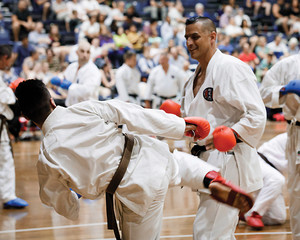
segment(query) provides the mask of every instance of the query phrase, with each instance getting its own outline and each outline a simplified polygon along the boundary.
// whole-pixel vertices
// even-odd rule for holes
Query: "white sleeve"
[[[78,219],[79,213],[79,201],[76,193],[70,190],[60,172],[59,168],[51,167],[46,166],[43,162],[39,160],[37,164],[38,178],[39,179],[40,191],[39,193],[41,201],[46,205],[54,208],[57,213],[69,219],[74,220]],[[45,157],[40,154],[40,158],[45,158]],[[51,163],[47,160],[43,160],[45,161]]]
[[[10,88],[1,80],[1,76],[0,78],[0,103],[7,104],[14,104],[15,102],[15,96],[11,88]]]
[[[152,70],[149,75],[146,85],[147,86],[146,91],[145,98],[146,100],[150,100],[152,99],[154,84],[156,74],[154,73],[156,73],[155,69],[152,69]]]
[[[182,138],[185,130],[185,123],[184,119],[178,117],[172,114],[168,114],[161,110],[151,109],[146,109],[136,104],[128,103],[116,99],[103,102],[97,101],[90,101],[91,112],[95,113],[105,120],[109,122],[113,122],[117,125],[126,124],[129,131],[135,132],[141,134],[145,134],[179,139]]]
[[[127,74],[125,73],[123,68],[120,68],[116,73],[115,80],[116,78],[116,86],[119,96],[119,98],[123,101],[129,101],[129,97],[128,92],[126,87],[125,82],[123,78],[123,75]]]

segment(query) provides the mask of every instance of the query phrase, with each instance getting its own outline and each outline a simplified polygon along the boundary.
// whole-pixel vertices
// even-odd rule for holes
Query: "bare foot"
[[[211,196],[216,200],[238,209],[243,213],[247,212],[251,209],[253,205],[253,201],[250,195],[247,194],[237,187],[236,186],[232,187],[232,188],[221,183],[217,182],[212,182],[209,186],[209,188],[211,192]]]

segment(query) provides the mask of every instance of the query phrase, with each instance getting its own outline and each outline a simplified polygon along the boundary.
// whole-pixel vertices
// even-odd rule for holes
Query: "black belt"
[[[300,126],[300,122],[298,121],[296,121],[295,124],[296,126]],[[286,120],[288,124],[291,124],[293,122],[290,120]]]
[[[196,144],[192,147],[191,152],[191,154],[195,156],[200,157],[200,154],[207,151],[205,146],[201,146]],[[234,154],[234,152],[232,151],[228,151],[227,154],[235,155]]]
[[[131,97],[136,98],[139,96],[136,94],[127,94]]]
[[[154,95],[165,100],[175,98],[176,96],[176,95],[168,97],[161,96],[155,93],[154,94]]]
[[[0,114],[0,121],[1,119],[0,128],[0,143],[1,145],[1,140],[2,132],[5,125],[7,132],[8,136],[9,134],[9,130],[8,126],[7,119],[4,115]],[[9,142],[11,150],[12,155],[13,153],[12,144],[10,139],[9,137]]]
[[[108,229],[110,229],[114,230],[114,233],[117,240],[121,240],[121,239],[117,224],[114,210],[113,195],[114,194],[122,179],[125,173],[129,163],[134,143],[134,137],[130,134],[126,133],[128,134],[124,134],[125,136],[125,141],[123,154],[118,167],[108,186],[106,190],[106,205],[107,223]]]
[[[266,156],[259,152],[257,152],[258,154],[265,162],[278,171],[278,169],[268,160]]]

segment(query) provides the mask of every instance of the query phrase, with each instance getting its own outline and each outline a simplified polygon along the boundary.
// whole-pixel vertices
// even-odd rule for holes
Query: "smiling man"
[[[203,140],[196,142],[195,148],[207,149],[201,153],[197,152],[197,156],[211,164],[220,168],[222,174],[233,182],[239,185],[248,192],[252,192],[262,187],[262,178],[257,155],[255,148],[263,133],[266,119],[265,108],[256,85],[256,78],[251,69],[248,65],[238,59],[228,55],[223,54],[216,46],[216,28],[213,22],[209,18],[201,17],[190,18],[186,22],[186,31],[185,35],[187,47],[193,59],[197,60],[199,63],[194,75],[189,79],[185,86],[182,100],[181,109],[183,116],[195,116],[202,117],[208,120],[211,126],[211,133],[217,126],[224,125],[232,129],[237,139],[237,144],[230,152],[220,152],[214,148],[212,133]],[[238,221],[238,210],[226,206],[211,200],[206,192],[198,190],[200,198],[200,203],[194,224],[194,239],[202,240],[213,239],[235,239],[234,234],[235,228]]]

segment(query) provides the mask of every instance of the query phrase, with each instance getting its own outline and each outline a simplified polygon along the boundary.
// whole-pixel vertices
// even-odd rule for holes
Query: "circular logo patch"
[[[204,99],[208,101],[213,101],[213,88],[209,87],[209,88],[204,89],[203,94]]]

